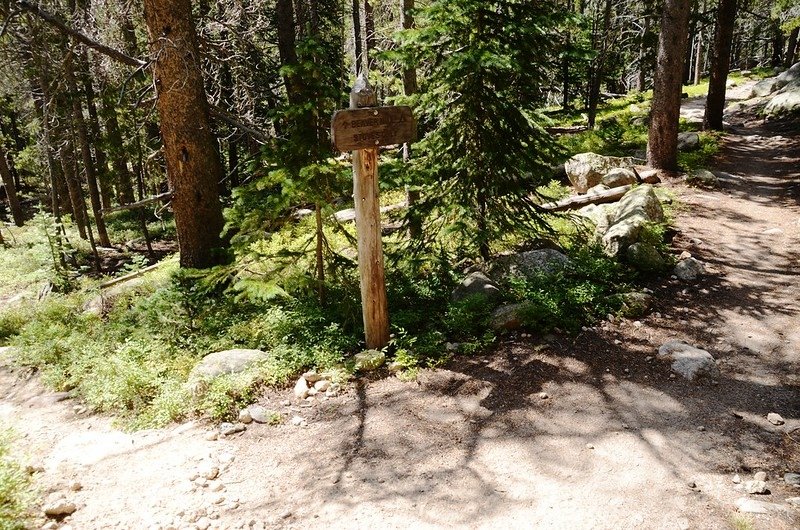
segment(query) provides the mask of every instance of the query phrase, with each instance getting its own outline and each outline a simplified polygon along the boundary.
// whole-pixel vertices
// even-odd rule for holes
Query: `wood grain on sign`
[[[385,106],[366,108],[340,110],[334,114],[332,122],[332,137],[334,146],[341,152],[352,151],[413,141],[416,136],[416,124],[410,106]]]

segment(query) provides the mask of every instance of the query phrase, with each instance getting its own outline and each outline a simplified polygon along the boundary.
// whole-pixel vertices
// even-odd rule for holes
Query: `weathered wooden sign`
[[[352,151],[380,146],[400,144],[413,141],[416,136],[416,124],[410,107],[404,106],[384,106],[378,107],[338,110],[334,115],[332,122],[332,139],[337,151]]]
[[[410,142],[415,138],[416,126],[410,107],[378,107],[376,95],[363,73],[357,80],[350,95],[351,109],[337,111],[332,118],[332,135],[334,146],[341,151],[352,151],[354,190],[353,194],[357,235],[358,257],[365,341],[368,348],[381,349],[389,343],[389,323],[381,235],[381,226],[378,175],[378,146]]]

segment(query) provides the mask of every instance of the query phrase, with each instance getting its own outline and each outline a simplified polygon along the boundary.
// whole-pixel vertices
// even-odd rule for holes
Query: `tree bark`
[[[677,141],[684,59],[688,32],[689,0],[666,0],[662,17],[656,70],[654,78],[654,91],[649,132],[647,157],[649,166],[657,169],[677,170]]]
[[[71,132],[67,131],[67,137],[61,146],[59,157],[61,161],[62,170],[68,188],[70,201],[72,205],[73,217],[75,223],[78,229],[79,235],[84,240],[88,239],[86,228],[87,228],[85,205],[82,200],[82,194],[80,190],[81,184],[77,177],[77,170],[74,158],[75,156],[74,146]]]
[[[411,215],[408,228],[410,237],[414,239],[419,239],[422,235],[422,222],[413,212],[415,205],[420,201],[420,191],[417,189],[406,188],[406,197]],[[403,70],[403,78],[404,94],[409,97],[418,91],[417,69],[412,66]],[[415,8],[415,0],[401,0],[401,10],[400,17],[402,29],[406,30],[414,27],[413,9]],[[408,142],[403,144],[403,159],[406,164],[411,160],[411,146]]]
[[[353,33],[354,55],[353,57],[354,71],[355,76],[358,77],[362,70],[363,50],[361,15],[360,0],[352,0],[352,15]]]
[[[301,103],[300,98],[302,91],[302,81],[298,73],[291,68],[297,66],[298,60],[296,49],[296,29],[293,4],[292,0],[277,0],[275,13],[277,30],[279,58],[283,67],[289,66],[290,68],[284,68],[283,78],[289,103],[293,105]]]
[[[23,212],[18,199],[14,180],[7,162],[5,148],[0,141],[0,177],[5,188],[5,193],[14,223],[19,227],[24,226],[24,219]]]
[[[150,43],[150,51],[154,61],[154,77],[167,172],[173,194],[173,205],[182,267],[207,268],[220,262],[220,256],[214,251],[223,245],[220,238],[223,222],[218,186],[223,172],[215,141],[210,128],[208,107],[200,67],[195,28],[189,0],[144,0],[144,8]]]
[[[795,60],[798,41],[798,37],[800,33],[800,27],[795,27],[791,32],[789,36],[787,45],[784,65],[788,68],[792,66]]]
[[[711,63],[709,85],[704,116],[704,129],[723,130],[723,113],[725,105],[726,85],[730,64],[731,48],[736,15],[736,0],[720,0],[717,13],[714,43],[714,52]]]

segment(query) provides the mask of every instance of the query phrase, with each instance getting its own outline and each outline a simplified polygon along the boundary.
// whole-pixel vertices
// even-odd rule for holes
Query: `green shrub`
[[[24,530],[31,517],[30,510],[34,499],[31,481],[25,471],[10,455],[10,447],[11,435],[10,431],[0,426],[0,530]]]

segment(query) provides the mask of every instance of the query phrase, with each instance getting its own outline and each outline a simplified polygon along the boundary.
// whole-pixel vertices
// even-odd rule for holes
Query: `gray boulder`
[[[633,165],[633,161],[628,158],[610,157],[589,152],[576,155],[569,159],[565,164],[565,169],[568,177],[574,188],[580,193],[586,193],[589,189],[598,184],[602,181],[604,175],[613,169],[623,167],[629,167]]]
[[[190,380],[208,380],[226,374],[241,373],[256,363],[267,359],[269,354],[259,350],[241,349],[233,349],[213,353],[206,355],[192,370],[189,377]]]
[[[778,88],[782,88],[790,84],[800,81],[800,61],[788,69],[779,74],[776,79]]]
[[[664,222],[664,215],[662,206],[652,187],[648,185],[642,185],[631,190],[622,197],[617,206],[615,214],[608,229],[602,236],[602,243],[606,253],[611,256],[617,256],[633,243],[637,242],[645,226],[650,223]]]
[[[679,151],[690,151],[698,149],[700,146],[700,142],[698,133],[694,132],[683,132],[678,134],[678,143],[677,147]]]
[[[763,79],[754,85],[747,99],[758,97],[764,97],[769,95],[780,88],[781,86],[777,78],[771,78]]]
[[[638,270],[645,272],[657,272],[665,269],[665,261],[656,248],[649,244],[640,242],[635,242],[628,247],[625,252],[626,259],[629,264]]]
[[[386,358],[384,352],[377,350],[367,350],[354,355],[355,366],[355,370],[360,371],[372,371],[379,368],[385,364]]]
[[[771,97],[764,109],[765,115],[770,118],[781,118],[791,116],[789,115],[800,113],[800,79],[796,79],[787,85]]]
[[[630,292],[619,295],[623,299],[622,314],[627,317],[634,318],[638,318],[647,314],[652,308],[654,301],[654,297],[650,294],[638,292]]]
[[[719,178],[711,171],[704,169],[696,169],[686,175],[685,180],[687,184],[695,186],[700,186],[712,188],[717,187],[719,183]]]
[[[673,274],[683,281],[693,281],[704,274],[705,274],[705,269],[703,263],[693,257],[689,257],[678,262],[673,270]]]
[[[451,296],[451,300],[456,301],[460,301],[472,296],[480,295],[490,300],[495,300],[500,297],[501,291],[493,281],[482,272],[478,271],[469,274],[453,292]]]
[[[547,274],[553,274],[564,269],[571,263],[570,259],[562,253],[553,249],[539,249],[519,253],[502,256],[496,259],[492,266],[492,275],[498,277],[506,278],[516,276],[530,276],[542,273]]]
[[[602,179],[601,184],[609,188],[614,188],[637,183],[638,181],[636,174],[632,168],[615,168],[608,172]]]
[[[658,358],[672,361],[671,370],[690,381],[705,377],[713,378],[719,376],[719,370],[713,357],[709,352],[690,345],[684,342],[676,340],[672,340],[662,345],[658,350]]]
[[[595,232],[598,236],[602,236],[608,229],[616,213],[616,204],[590,204],[578,210],[578,213],[592,222],[596,228]]]

